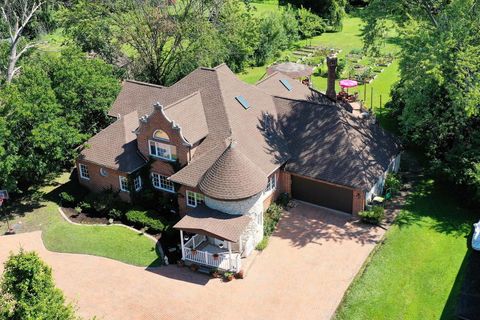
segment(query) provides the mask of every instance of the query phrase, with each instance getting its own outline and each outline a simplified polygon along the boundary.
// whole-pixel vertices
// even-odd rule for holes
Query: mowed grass
[[[41,200],[15,204],[11,209],[13,217],[10,221],[10,226],[15,226],[15,230],[20,233],[41,230],[45,247],[51,251],[67,253],[73,253],[95,255],[113,259],[129,264],[143,267],[152,266],[159,266],[161,262],[160,254],[157,250],[155,241],[138,232],[119,226],[81,226],[68,223],[60,216],[57,203],[46,199],[51,199],[51,194],[58,194],[68,181],[68,173],[60,177],[55,183],[42,189],[45,196]],[[8,229],[3,218],[0,224],[0,231],[2,235]]]
[[[340,49],[341,51],[337,56],[343,60],[352,49],[363,49],[362,28],[364,23],[360,17],[356,16],[348,16],[344,19],[342,32],[329,32],[313,38],[299,41],[296,45],[297,48],[309,45]],[[395,60],[390,66],[384,67],[384,71],[377,75],[376,79],[370,84],[350,89],[350,93],[359,92],[359,98],[364,101],[367,108],[372,108],[376,110],[383,107],[391,98],[390,93],[392,87],[399,79],[398,60]],[[238,77],[245,82],[253,84],[259,81],[265,77],[268,65],[263,66],[247,68],[244,72],[239,73]],[[312,77],[313,87],[325,93],[327,85],[327,77],[319,76],[316,72]],[[383,47],[381,52],[388,53],[397,53],[399,49],[391,40],[397,35],[393,31]],[[278,10],[278,6],[269,2],[267,3],[253,3],[254,6],[260,8],[258,12],[263,14],[271,10]],[[295,49],[287,50],[281,54],[280,59],[288,56],[293,57],[292,53]],[[326,67],[325,64],[319,68],[324,72]],[[337,93],[340,88],[337,80],[336,85]],[[372,97],[372,87],[373,89],[373,100]]]
[[[335,319],[453,319],[463,274],[462,264],[468,251],[467,240],[474,217],[459,206],[446,189],[437,186],[430,180],[421,183],[411,197],[394,225],[386,234],[385,241],[372,256],[363,274],[354,281],[338,310]]]
[[[59,214],[54,212],[56,208],[53,208],[51,213],[53,217],[43,232],[42,237],[46,248],[51,251],[69,253],[87,254],[105,257],[120,261],[137,266],[156,266],[160,265],[160,256],[156,250],[155,242],[142,234],[125,228],[120,226],[83,226],[73,225],[66,222],[61,218]]]

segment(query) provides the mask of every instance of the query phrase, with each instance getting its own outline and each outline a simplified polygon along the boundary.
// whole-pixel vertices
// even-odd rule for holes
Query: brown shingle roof
[[[192,187],[202,184],[202,188],[213,197],[224,199],[237,199],[258,190],[269,174],[288,161],[287,169],[299,174],[343,185],[364,188],[368,187],[387,165],[392,156],[398,152],[398,142],[379,127],[366,125],[353,118],[340,107],[320,93],[305,86],[281,73],[274,73],[254,86],[240,81],[225,64],[213,68],[199,68],[170,87],[161,87],[130,81],[124,82],[122,91],[113,106],[110,114],[125,114],[136,108],[139,115],[150,115],[156,102],[163,104],[167,116],[181,126],[185,139],[191,143],[204,139],[196,149],[191,163],[172,176],[170,180]],[[229,180],[228,186],[216,187],[230,178],[228,170],[245,172],[250,170],[256,174],[252,184],[250,177],[241,181],[234,188]],[[227,165],[221,157],[225,152],[228,138],[238,142],[235,153],[238,159]],[[238,95],[249,101],[250,107],[245,110],[237,100]],[[288,79],[294,90],[288,91],[279,80]],[[266,116],[275,126],[267,127]],[[250,185],[241,185],[247,179]],[[245,170],[246,158],[250,162]]]
[[[234,215],[226,214],[216,210],[211,209],[205,206],[200,206],[188,212],[174,227],[176,229],[180,229],[188,232],[204,234],[223,240],[234,242],[238,242],[240,237],[248,225],[251,221],[250,217],[246,215]]]
[[[384,130],[377,124],[373,124],[370,120],[356,118],[342,108],[302,101],[298,101],[281,98],[275,98],[279,113],[278,130],[287,138],[289,152],[291,156],[286,165],[288,171],[313,178],[368,191],[386,169],[392,160],[400,151],[400,143],[394,136]]]
[[[194,144],[204,138],[208,135],[208,127],[206,121],[202,99],[198,90],[190,95],[176,102],[165,107],[164,111],[168,118],[173,120],[181,127],[183,136],[190,144]]]
[[[334,106],[334,102],[327,97],[323,94],[302,84],[300,81],[293,79],[279,72],[275,72],[270,75],[256,84],[256,86],[268,94],[273,96],[282,97],[290,99],[300,100],[311,101],[316,103],[327,104]],[[280,81],[287,79],[293,90],[289,91]]]
[[[88,161],[110,168],[124,172],[129,173],[137,169],[146,163],[145,159],[139,154],[137,145],[136,134],[132,132],[138,127],[139,123],[137,111],[125,115],[101,131],[86,142],[86,148],[82,150],[79,159]]]
[[[206,195],[212,198],[226,200],[236,200],[248,198],[263,191],[267,185],[267,176],[246,156],[236,146],[236,142],[232,141],[224,152],[206,172],[203,176],[199,184],[200,190]]]

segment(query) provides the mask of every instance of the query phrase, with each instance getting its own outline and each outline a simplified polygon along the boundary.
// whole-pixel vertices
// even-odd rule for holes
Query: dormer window
[[[156,157],[167,160],[173,160],[172,152],[171,149],[171,145],[160,142],[150,140],[149,143],[150,155]]]
[[[168,134],[165,131],[161,130],[156,130],[153,135],[153,138],[157,140],[168,141],[170,141]]]

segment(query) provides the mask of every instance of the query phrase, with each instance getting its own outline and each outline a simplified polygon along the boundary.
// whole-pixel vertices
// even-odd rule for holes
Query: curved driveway
[[[171,266],[148,270],[101,257],[75,254],[55,253],[45,249],[39,232],[0,237],[0,262],[5,261],[9,251],[17,251],[20,246],[27,250],[35,250],[53,269],[56,282],[70,300],[76,303],[80,315],[89,318],[95,315],[101,319],[189,319],[204,320],[226,319],[230,320],[243,319],[328,319],[332,316],[346,289],[384,231],[379,228],[371,228],[350,223],[347,216],[301,203],[284,215],[277,231],[271,238],[267,249],[256,257],[245,279],[225,283],[191,271],[186,268]]]

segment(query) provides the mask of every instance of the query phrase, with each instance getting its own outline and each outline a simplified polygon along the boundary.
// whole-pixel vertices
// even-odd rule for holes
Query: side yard
[[[55,202],[42,199],[32,201],[27,204],[16,206],[16,214],[9,224],[19,233],[41,230],[45,247],[49,250],[57,252],[75,253],[96,255],[113,259],[137,266],[157,266],[161,264],[160,255],[153,240],[144,236],[140,233],[118,226],[81,226],[70,224],[62,218],[58,210],[58,206]],[[7,228],[3,216],[0,225],[0,234],[4,234]],[[41,190],[47,195],[54,192],[55,187],[51,186]],[[57,184],[66,182],[68,178],[68,173],[57,179]]]
[[[439,185],[434,180],[423,180],[417,186],[399,215],[395,223],[387,233],[383,242],[371,256],[364,270],[351,285],[337,311],[335,319],[453,319],[464,271],[463,264],[468,253],[467,240],[474,218],[472,214],[460,208],[458,202],[448,193],[448,187]]]

